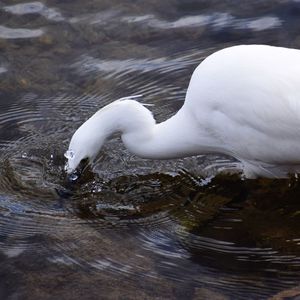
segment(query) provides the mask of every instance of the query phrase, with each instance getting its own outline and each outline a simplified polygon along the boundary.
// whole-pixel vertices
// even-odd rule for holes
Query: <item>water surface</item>
[[[66,182],[63,154],[75,129],[99,108],[121,97],[143,94],[142,102],[153,104],[151,108],[158,122],[167,119],[181,107],[192,71],[210,53],[230,45],[258,43],[300,48],[299,25],[300,1],[279,0],[265,1],[195,1],[191,0],[141,1],[75,1],[1,1],[0,6],[0,161],[0,299],[273,299],[295,299],[299,298],[300,262],[300,187],[297,176],[280,180],[274,179],[243,180],[239,175],[216,175],[225,170],[238,170],[239,164],[228,157],[212,155],[195,157],[182,160],[154,161],[140,159],[128,153],[116,135],[106,144],[94,168],[73,184]]]

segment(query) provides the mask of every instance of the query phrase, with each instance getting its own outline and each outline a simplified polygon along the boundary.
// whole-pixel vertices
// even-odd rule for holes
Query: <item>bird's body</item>
[[[123,142],[130,151],[141,157],[159,159],[176,158],[200,154],[213,153],[223,153],[234,157],[242,162],[246,177],[260,176],[275,177],[284,177],[290,172],[298,172],[300,168],[300,50],[260,45],[249,45],[226,48],[207,57],[194,71],[188,88],[184,105],[174,116],[162,123],[156,124],[150,111],[141,104],[134,100],[116,101],[101,109],[78,129],[73,136],[68,150],[74,153],[73,158],[69,158],[67,172],[71,172],[75,169],[82,159],[87,157],[93,160],[107,137],[117,131],[121,132]]]

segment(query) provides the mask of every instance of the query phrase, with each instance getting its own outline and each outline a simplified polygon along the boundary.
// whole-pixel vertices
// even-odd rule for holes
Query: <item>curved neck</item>
[[[202,145],[209,145],[209,137],[205,137],[205,133],[201,135],[201,140],[199,145],[199,128],[196,127],[190,115],[185,110],[181,109],[171,118],[161,123],[142,128],[141,129],[137,123],[135,129],[122,134],[122,140],[128,150],[140,157],[154,159],[165,159],[180,158],[199,154],[201,152],[206,152]]]
[[[205,129],[204,121],[199,121],[197,117],[184,105],[173,117],[157,125],[154,119],[152,113],[141,104],[133,100],[124,100],[122,101],[116,101],[104,107],[97,112],[77,129],[70,142],[69,149],[74,155],[68,158],[68,173],[76,168],[82,159],[87,158],[93,161],[107,138],[116,132],[121,132],[123,142],[128,150],[134,154],[143,158],[164,159],[179,158],[211,152],[216,152],[218,144]]]

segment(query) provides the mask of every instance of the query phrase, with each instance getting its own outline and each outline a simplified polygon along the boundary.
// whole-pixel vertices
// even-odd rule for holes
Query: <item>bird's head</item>
[[[65,157],[67,158],[67,162],[65,166],[65,170],[67,174],[71,174],[77,171],[81,172],[82,167],[86,166],[87,163],[91,164],[95,159],[103,144],[105,139],[99,131],[99,129],[89,122],[89,124],[85,123],[80,127],[77,130],[72,137],[68,149],[65,153]]]
[[[68,174],[74,173],[83,160],[89,160],[89,163],[92,163],[101,149],[106,139],[116,132],[120,132],[124,135],[130,135],[138,133],[143,129],[151,128],[155,123],[152,113],[141,104],[134,100],[128,99],[127,98],[115,101],[102,108],[79,127],[74,134],[71,139],[68,150],[65,154],[65,156],[68,160],[65,169]],[[142,131],[143,134],[146,131]]]

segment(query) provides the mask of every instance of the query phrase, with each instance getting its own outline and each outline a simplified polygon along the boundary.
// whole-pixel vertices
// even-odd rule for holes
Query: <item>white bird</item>
[[[68,160],[66,167],[67,173],[72,173],[83,159],[88,158],[92,163],[107,138],[116,132],[120,132],[122,140],[129,151],[142,158],[159,159],[179,158],[201,154],[220,153],[232,156],[242,163],[242,168],[246,177],[284,177],[289,173],[298,172],[300,168],[300,50],[262,45],[241,45],[227,48],[216,52],[205,59],[194,71],[188,87],[184,104],[180,110],[171,118],[161,123],[156,123],[151,112],[141,104],[133,99],[118,100],[102,108],[78,128],[71,140],[66,156]]]

